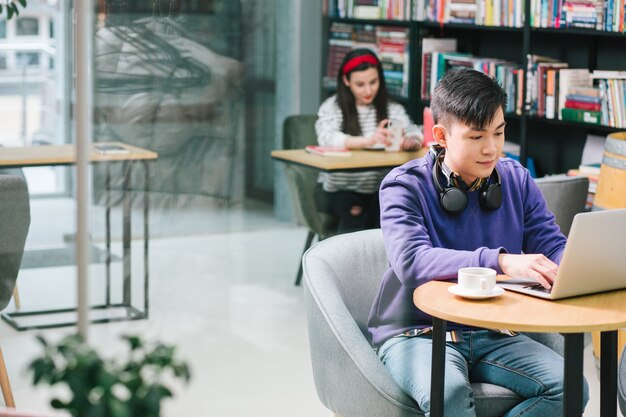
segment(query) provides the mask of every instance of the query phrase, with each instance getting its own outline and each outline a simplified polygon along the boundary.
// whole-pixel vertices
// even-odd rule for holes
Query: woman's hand
[[[422,145],[422,141],[419,140],[419,138],[413,136],[411,137],[407,137],[405,136],[401,144],[401,150],[406,151],[415,151],[420,149]]]
[[[375,132],[368,138],[366,138],[367,142],[366,147],[370,147],[378,144],[382,144],[383,146],[387,146],[391,145],[391,134],[386,127],[389,119],[385,119],[380,121]]]
[[[498,258],[499,266],[505,274],[511,277],[528,277],[534,279],[544,287],[549,289],[556,278],[558,265],[542,254],[529,254],[521,255],[501,253]]]

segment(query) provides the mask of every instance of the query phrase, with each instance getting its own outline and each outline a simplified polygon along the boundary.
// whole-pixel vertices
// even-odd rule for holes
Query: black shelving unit
[[[520,63],[522,68],[527,68],[527,54],[547,55],[568,63],[570,68],[621,70],[626,69],[626,37],[623,33],[577,28],[541,28],[531,27],[529,18],[524,19],[524,27],[500,27],[426,21],[397,21],[356,19],[325,17],[326,37],[333,22],[407,27],[409,31],[410,53],[409,98],[394,98],[405,105],[412,119],[421,124],[423,108],[429,103],[420,98],[421,39],[425,37],[448,37],[457,39],[459,52],[469,52],[476,56],[500,58]],[[622,129],[605,126],[543,118],[524,114],[507,114],[507,139],[520,144],[521,151],[520,160],[526,166],[528,157],[533,157],[541,173],[559,173],[578,166],[587,134],[605,135]],[[525,10],[531,10],[530,0],[525,0]],[[333,91],[325,89],[326,97]],[[328,46],[328,38],[323,45]],[[329,56],[325,50],[323,57]]]

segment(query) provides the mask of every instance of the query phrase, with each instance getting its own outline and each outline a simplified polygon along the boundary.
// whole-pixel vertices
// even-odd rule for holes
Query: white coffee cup
[[[496,272],[494,269],[482,267],[466,267],[458,270],[458,286],[460,290],[470,293],[479,294],[489,294],[495,289],[496,281]]]
[[[404,127],[402,122],[397,119],[390,119],[387,126],[388,131],[391,133],[391,144],[385,147],[385,151],[399,151],[402,143]]]

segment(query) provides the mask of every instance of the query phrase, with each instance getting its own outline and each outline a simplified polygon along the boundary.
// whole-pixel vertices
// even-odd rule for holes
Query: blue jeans
[[[470,382],[483,382],[505,387],[526,399],[506,413],[504,417],[524,416],[533,417],[560,416],[563,412],[563,358],[548,347],[523,335],[509,336],[486,330],[463,332],[463,341],[446,343],[444,403],[444,416],[465,417],[475,417],[473,394]],[[429,415],[430,403],[432,341],[430,335],[409,337],[395,337],[384,343],[379,350],[379,357],[394,379],[407,394],[416,400],[422,410]],[[584,381],[583,394],[583,408],[589,399],[587,382]]]

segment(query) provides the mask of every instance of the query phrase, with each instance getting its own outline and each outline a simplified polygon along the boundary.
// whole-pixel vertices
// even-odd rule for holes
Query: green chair
[[[314,192],[317,181],[318,171],[311,168],[289,164],[284,164],[284,169],[292,205],[297,223],[309,229],[303,253],[310,247],[315,237],[320,241],[335,234],[337,230],[337,219],[332,215],[318,211],[314,199]],[[303,149],[308,145],[317,145],[317,140],[314,126],[317,115],[293,115],[286,118],[283,125],[283,149]],[[294,285],[300,285],[302,274],[302,263],[301,261]]]

